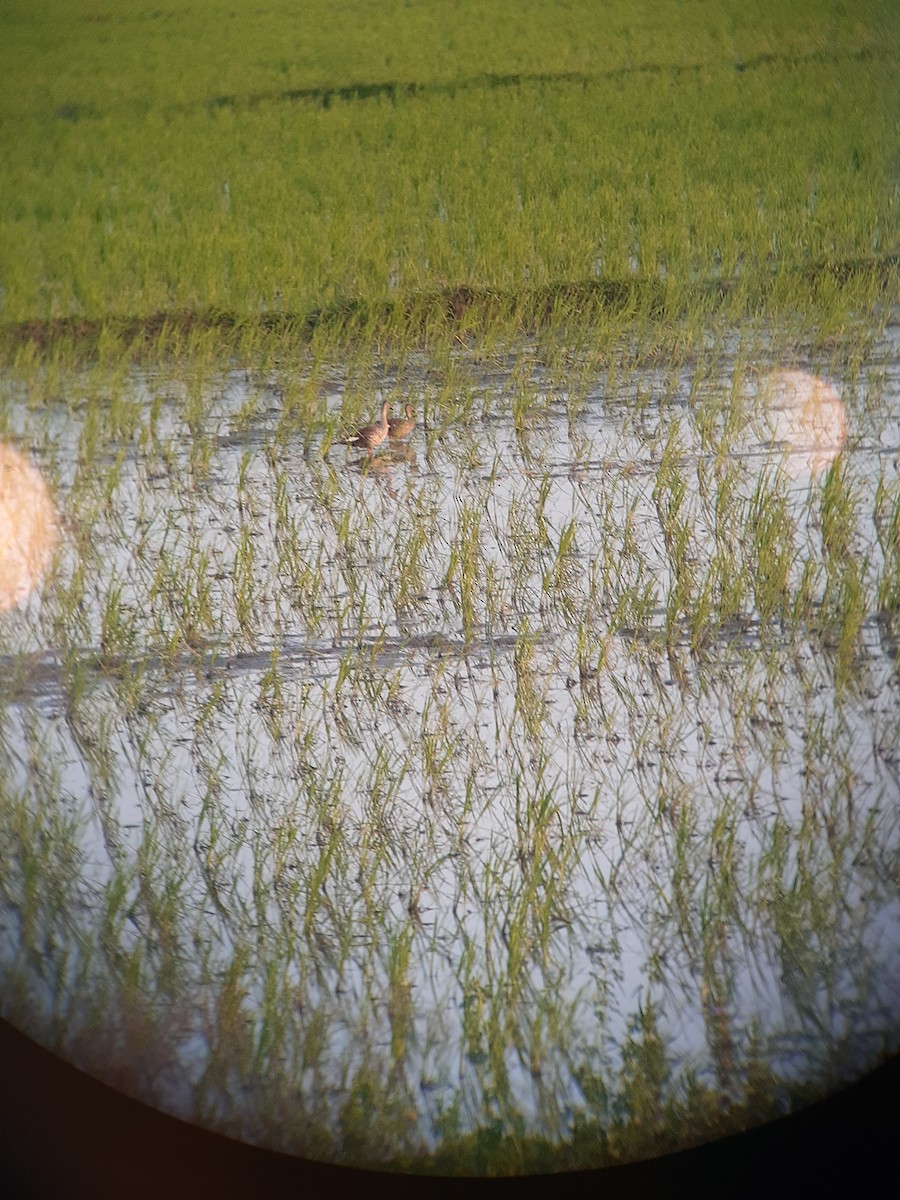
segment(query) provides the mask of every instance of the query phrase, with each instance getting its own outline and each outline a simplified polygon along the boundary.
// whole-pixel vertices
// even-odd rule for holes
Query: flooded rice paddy
[[[319,421],[290,423],[296,386],[234,370],[190,384],[173,372],[134,375],[99,397],[73,376],[50,404],[31,405],[24,384],[4,383],[5,439],[44,473],[59,506],[59,547],[39,589],[8,583],[0,623],[0,982],[5,1017],[81,1065],[177,1115],[278,1148],[351,1163],[394,1162],[485,1126],[566,1146],[590,1123],[600,1164],[613,1153],[637,1155],[714,1136],[729,1110],[759,1120],[789,1109],[797,1085],[820,1094],[864,1072],[900,1043],[900,679],[896,658],[900,574],[900,358],[894,326],[865,362],[843,372],[809,360],[768,361],[737,338],[680,366],[584,367],[570,391],[532,348],[478,363],[460,356],[451,387],[428,364],[372,367],[366,396],[339,366],[308,375]],[[383,400],[416,407],[417,428],[367,457],[336,442],[376,416]]]

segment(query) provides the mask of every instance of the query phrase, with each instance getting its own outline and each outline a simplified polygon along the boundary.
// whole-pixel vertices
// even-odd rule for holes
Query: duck
[[[405,407],[405,417],[401,418],[396,418],[388,420],[388,436],[393,441],[401,440],[409,435],[415,427],[416,423],[416,416],[414,407],[408,403]]]
[[[381,416],[378,421],[360,429],[353,437],[346,439],[344,444],[361,449],[365,448],[370,459],[372,455],[373,449],[384,442],[388,436],[389,428],[388,414],[390,410],[390,401],[385,401],[382,406]]]

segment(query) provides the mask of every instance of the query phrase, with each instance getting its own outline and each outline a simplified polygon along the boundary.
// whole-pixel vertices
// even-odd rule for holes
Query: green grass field
[[[250,325],[277,315],[307,323],[328,311],[417,320],[457,288],[495,297],[472,321],[526,326],[555,308],[576,317],[593,295],[660,316],[724,305],[729,313],[859,309],[896,290],[900,14],[895,3],[810,2],[776,15],[769,4],[602,4],[286,4],[257,11],[212,3],[143,10],[114,1],[5,6],[0,62],[4,175],[0,201],[0,322],[6,328],[57,318],[129,321],[166,313],[200,321],[214,312]],[[626,295],[602,287],[631,282]]]

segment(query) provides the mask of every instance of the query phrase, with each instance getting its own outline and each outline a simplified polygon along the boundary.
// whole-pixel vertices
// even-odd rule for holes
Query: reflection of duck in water
[[[367,450],[368,455],[371,459],[373,449],[384,442],[388,435],[389,427],[388,414],[390,410],[390,401],[385,401],[382,406],[381,418],[376,422],[359,430],[355,435],[345,441],[345,445]]]
[[[401,418],[396,418],[388,420],[388,432],[389,438],[393,441],[398,441],[407,437],[414,429],[416,424],[415,413],[415,408],[408,403],[405,407],[405,417]]]

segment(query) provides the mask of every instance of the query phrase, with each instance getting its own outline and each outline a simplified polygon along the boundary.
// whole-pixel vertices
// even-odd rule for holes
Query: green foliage
[[[0,202],[0,322],[55,318],[155,320],[164,341],[188,313],[187,329],[210,322],[221,337],[284,316],[296,325],[323,320],[364,330],[375,322],[428,323],[449,311],[463,326],[579,323],[608,311],[658,317],[719,306],[744,314],[765,305],[830,311],[886,288],[884,261],[897,239],[895,160],[897,7],[871,0],[847,18],[843,2],[816,0],[776,13],[761,0],[740,8],[694,3],[645,11],[624,0],[556,6],[457,4],[450,22],[441,4],[280,4],[263,13],[208,1],[185,8],[143,8],[113,0],[99,13],[89,4],[7,5],[0,57],[4,185]]]
[[[177,1081],[181,1115],[307,1156],[412,1170],[493,1175],[597,1166],[673,1149],[771,1117],[816,1092],[816,1072],[869,1064],[897,1038],[868,1007],[884,968],[870,942],[897,896],[896,648],[900,592],[900,498],[893,461],[896,340],[883,327],[897,284],[895,3],[804,0],[797,4],[475,3],[289,3],[249,6],[16,3],[5,6],[0,61],[4,185],[0,197],[0,432],[41,464],[61,507],[60,549],[38,596],[0,616],[0,997],[5,1013],[88,1068],[165,1107]],[[825,475],[794,474],[805,448],[765,438],[765,372],[800,362],[840,383],[851,436]],[[376,411],[376,398],[414,404],[420,424],[409,444],[358,460],[337,443]],[[770,1065],[769,1046],[812,1084],[794,1091]]]

